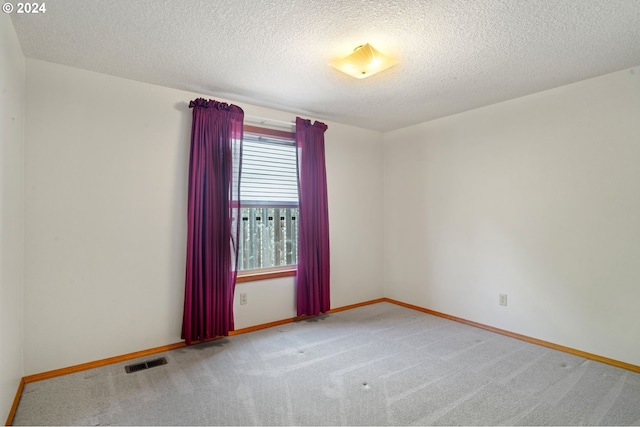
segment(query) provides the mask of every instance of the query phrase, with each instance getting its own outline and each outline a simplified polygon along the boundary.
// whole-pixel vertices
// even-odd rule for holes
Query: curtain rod
[[[295,126],[295,121],[285,121],[249,115],[245,115],[245,120],[251,123],[260,124],[273,124],[283,126],[291,127]]]

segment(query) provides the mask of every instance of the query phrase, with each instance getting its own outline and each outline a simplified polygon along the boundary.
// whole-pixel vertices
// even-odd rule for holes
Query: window
[[[240,198],[241,202],[241,213],[238,269],[241,276],[248,276],[243,273],[251,270],[284,269],[294,270],[297,260],[297,245],[298,193],[296,151],[294,134],[281,131],[245,126],[244,132]]]

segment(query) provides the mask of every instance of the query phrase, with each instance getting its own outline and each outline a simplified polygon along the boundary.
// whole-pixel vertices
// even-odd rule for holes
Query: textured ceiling
[[[640,0],[237,0],[58,0],[47,2],[45,15],[11,15],[25,56],[164,86],[196,92],[211,97],[219,97],[380,131],[390,130],[640,65]],[[368,42],[381,52],[397,56],[399,64],[367,79],[353,79],[327,65],[332,59],[349,54],[355,46]]]

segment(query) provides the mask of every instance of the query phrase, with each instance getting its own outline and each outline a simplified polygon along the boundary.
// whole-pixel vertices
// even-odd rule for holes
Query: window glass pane
[[[298,198],[296,148],[293,141],[270,138],[245,133],[243,145],[241,188],[241,214],[238,271],[270,268],[297,264],[297,238]]]
[[[243,155],[241,189],[241,200],[243,204],[269,204],[274,205],[278,204],[293,205],[297,204],[298,198],[296,159],[296,147],[289,142],[266,142],[262,140],[252,140],[248,135],[243,142]]]
[[[297,226],[298,208],[282,207],[246,207],[241,209],[241,215],[239,255],[239,270],[248,270],[277,267],[297,264]]]

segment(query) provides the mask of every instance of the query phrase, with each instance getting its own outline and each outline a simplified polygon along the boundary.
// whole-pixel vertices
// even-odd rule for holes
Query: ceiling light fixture
[[[380,52],[367,43],[355,48],[353,53],[344,58],[336,60],[330,63],[331,66],[353,77],[360,79],[367,77],[389,68],[397,63],[395,59],[385,55]]]

